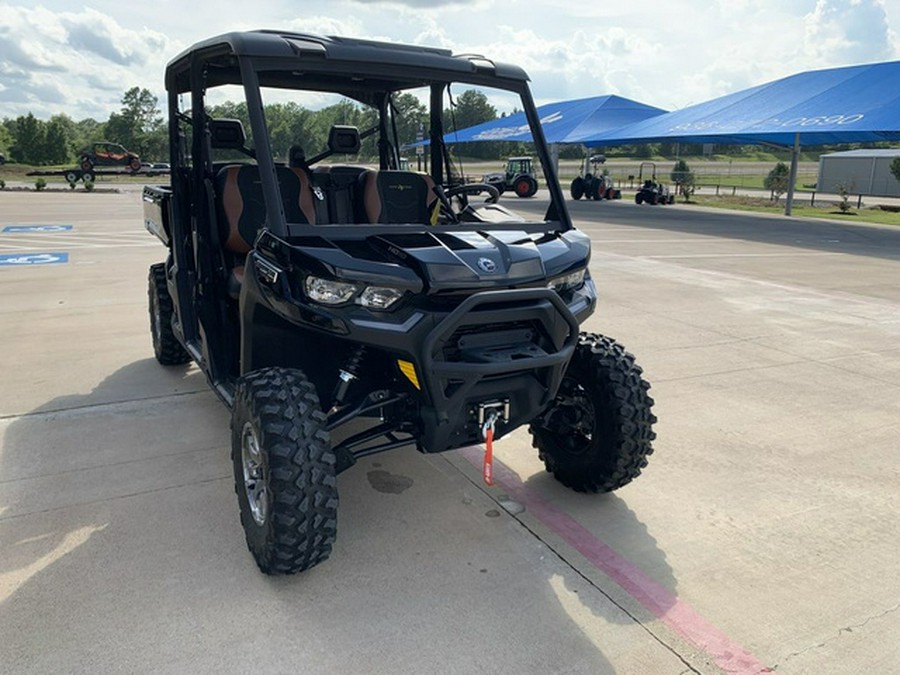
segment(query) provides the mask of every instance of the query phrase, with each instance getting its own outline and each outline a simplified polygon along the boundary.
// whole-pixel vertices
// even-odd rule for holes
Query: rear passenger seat
[[[363,167],[348,165],[321,165],[314,168],[312,174],[313,187],[320,189],[324,198],[321,203],[316,199],[317,223],[348,224],[364,222],[361,206],[363,198],[359,183],[359,177],[368,170]]]
[[[428,175],[415,172],[390,170],[377,171],[350,165],[322,165],[315,168],[312,173],[313,187],[321,190],[323,200],[316,200],[316,219],[318,223],[346,224],[357,223],[407,223],[436,224],[438,212],[438,197],[434,190],[434,181]]]

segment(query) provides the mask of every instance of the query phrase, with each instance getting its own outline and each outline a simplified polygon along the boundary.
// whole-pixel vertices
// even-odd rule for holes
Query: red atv
[[[129,151],[120,144],[103,141],[94,143],[89,147],[81,150],[79,154],[79,163],[81,170],[85,173],[92,173],[95,166],[124,166],[132,173],[137,173],[141,168],[140,156]]]

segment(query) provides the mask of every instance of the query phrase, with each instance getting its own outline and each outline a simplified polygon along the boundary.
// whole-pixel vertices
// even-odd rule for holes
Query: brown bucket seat
[[[248,165],[228,165],[219,171],[216,178],[216,193],[218,201],[219,224],[224,248],[230,255],[231,273],[228,283],[229,294],[237,298],[243,279],[245,255],[251,250],[259,230],[266,224],[267,214],[258,166]],[[278,165],[276,171],[285,216],[288,223],[312,224],[316,222],[314,200],[307,174],[303,169],[286,167]]]
[[[437,194],[434,189],[435,183],[430,176],[418,172],[388,170],[380,171],[367,170],[361,174],[359,179],[362,190],[364,212],[369,223],[405,223],[436,224],[439,213],[439,203]]]

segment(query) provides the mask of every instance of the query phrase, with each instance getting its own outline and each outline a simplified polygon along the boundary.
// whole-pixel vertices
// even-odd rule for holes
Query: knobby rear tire
[[[576,177],[572,182],[570,188],[570,193],[573,200],[580,200],[585,193],[585,183],[583,177]]]
[[[168,366],[185,364],[191,360],[190,355],[184,348],[175,335],[172,326],[172,319],[174,307],[167,285],[165,267],[164,262],[150,266],[148,281],[148,294],[151,336],[155,357],[160,364]]]

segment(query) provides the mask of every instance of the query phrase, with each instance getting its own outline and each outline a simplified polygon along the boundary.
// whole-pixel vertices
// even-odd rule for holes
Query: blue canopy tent
[[[662,114],[664,110],[614,95],[609,95],[545,104],[537,108],[547,143],[582,143],[581,137],[591,137],[609,130]],[[524,112],[520,112],[458,131],[445,132],[445,143],[488,141],[517,141],[530,142],[532,138]]]
[[[734,144],[768,144],[793,147],[793,158],[785,214],[790,215],[800,145],[900,141],[900,62],[886,62],[801,73],[623,127],[600,132],[581,140],[590,147],[668,141]]]

